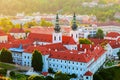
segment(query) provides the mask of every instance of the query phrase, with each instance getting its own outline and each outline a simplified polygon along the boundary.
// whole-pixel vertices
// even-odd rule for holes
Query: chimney
[[[82,48],[82,44],[80,44],[80,48]]]
[[[90,45],[90,49],[92,47],[91,43]]]
[[[50,51],[51,51],[50,47],[49,50]]]
[[[54,50],[57,52],[57,49]]]
[[[85,54],[87,50],[87,49],[85,47],[84,52]]]
[[[37,42],[35,42],[34,45],[35,48],[37,46]]]
[[[98,46],[98,51],[100,49]]]
[[[94,47],[94,51],[96,48],[97,47]]]
[[[38,45],[34,44],[34,48],[35,47]]]

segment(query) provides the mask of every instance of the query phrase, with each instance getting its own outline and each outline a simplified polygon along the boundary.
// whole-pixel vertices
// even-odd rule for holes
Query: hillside
[[[19,13],[24,12],[29,15],[33,13],[34,12],[47,13],[51,14],[49,13],[55,13],[60,12],[62,14],[73,14],[75,12],[82,15],[82,14],[95,15],[98,17],[98,20],[103,21],[107,20],[106,19],[106,18],[112,20],[114,20],[113,15],[114,17],[115,12],[119,12],[120,10],[120,5],[118,4],[119,0],[68,0],[70,1],[62,0],[0,0],[1,1],[0,4],[0,13],[6,15],[16,15],[16,13]],[[99,7],[102,5],[98,6],[92,7],[84,6],[86,7],[81,6],[84,4],[82,3],[87,1],[88,2],[94,1],[99,3],[98,4],[108,4],[112,2],[113,4],[114,2],[114,5],[106,7]],[[103,5],[101,6],[105,6]]]

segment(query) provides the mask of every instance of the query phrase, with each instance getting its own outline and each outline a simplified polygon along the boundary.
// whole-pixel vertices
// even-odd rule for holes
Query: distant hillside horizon
[[[108,21],[109,20],[114,20],[114,18],[113,17],[116,12],[120,12],[120,7],[118,3],[120,2],[120,0],[67,0],[69,1],[65,0],[1,0],[0,3],[0,14],[5,15],[16,15],[17,13],[21,13],[23,12],[28,15],[30,15],[34,12],[38,12],[43,13],[52,14],[50,13],[54,14],[58,13],[63,14],[73,14],[75,12],[76,14],[85,15],[96,15],[98,19],[98,20],[102,21],[106,21],[106,17]]]

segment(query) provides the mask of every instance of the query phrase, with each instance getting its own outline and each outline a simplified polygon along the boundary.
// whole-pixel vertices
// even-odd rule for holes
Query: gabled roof
[[[42,55],[44,55],[49,54],[47,49],[45,47],[39,46],[30,46],[24,50],[24,52],[31,53],[33,53],[34,50],[36,50],[40,51]]]
[[[65,44],[75,45],[76,43],[72,37],[68,36],[62,36],[62,43]]]
[[[30,39],[34,41],[36,41],[47,42],[52,43],[52,35],[48,34],[42,34],[34,33],[30,33],[28,37],[28,39]]]
[[[12,28],[10,31],[10,33],[24,33],[26,32],[22,29],[18,28]]]
[[[92,76],[94,74],[90,71],[88,71],[83,75],[88,76]]]
[[[120,33],[116,32],[109,32],[106,36],[106,37],[117,38],[119,35],[120,37]]]
[[[120,48],[120,42],[115,40],[110,40],[112,41],[109,41],[110,46],[114,49],[115,48]]]

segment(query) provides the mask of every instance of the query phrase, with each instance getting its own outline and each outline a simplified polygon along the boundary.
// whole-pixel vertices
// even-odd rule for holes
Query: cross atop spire
[[[54,28],[55,32],[60,32],[60,28],[61,29],[59,25],[59,18],[57,13],[56,16],[56,20],[55,27]]]
[[[75,13],[74,13],[72,25],[72,30],[77,30],[77,26],[78,27],[76,23],[76,17]]]

